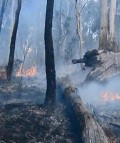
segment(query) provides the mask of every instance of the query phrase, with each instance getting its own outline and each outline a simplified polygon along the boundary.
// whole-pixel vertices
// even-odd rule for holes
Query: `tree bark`
[[[103,49],[106,50],[107,48],[107,41],[108,27],[108,21],[107,10],[108,12],[107,7],[107,0],[101,0],[101,23],[100,30],[99,45],[99,49]]]
[[[114,49],[115,47],[115,25],[116,11],[116,4],[117,4],[116,0],[111,0],[110,10],[109,21],[109,45],[111,49]]]
[[[14,22],[14,6],[16,1],[14,0],[12,0],[10,4],[11,4],[11,15],[10,13],[11,17],[10,22],[10,26],[9,39],[9,47],[10,45],[12,33]],[[9,49],[7,52],[7,60],[9,56]]]
[[[16,40],[17,32],[19,21],[19,17],[21,9],[22,0],[18,0],[18,5],[16,11],[15,20],[13,28],[12,37],[11,36],[10,50],[9,59],[7,67],[7,79],[10,80],[11,80],[12,73],[13,69],[14,59],[15,45]]]
[[[52,24],[53,14],[54,4],[54,0],[47,0],[46,14],[45,27],[45,32],[44,36],[45,44],[45,59],[46,71],[47,87],[46,93],[45,104],[49,105],[51,104],[52,106],[55,102],[56,90],[56,74],[55,70],[54,53],[53,45],[52,32]]]
[[[63,78],[64,79],[60,80],[60,85],[61,89],[66,101],[68,107],[68,111],[70,108],[70,112],[73,111],[75,116],[73,117],[77,119],[77,126],[79,126],[79,130],[80,138],[82,139],[82,143],[108,143],[108,139],[104,132],[102,128],[96,120],[94,116],[90,113],[88,111],[82,102],[82,101],[78,92],[77,88],[72,85],[71,81],[69,79]]]
[[[83,50],[83,46],[82,42],[83,44],[82,35],[82,25],[81,16],[80,5],[79,7],[80,3],[78,0],[76,0],[75,4],[76,12],[76,17],[77,29],[76,29],[79,40],[80,56],[81,59],[83,55],[82,54]]]
[[[1,33],[2,24],[5,11],[7,6],[8,0],[3,0],[2,3],[0,14],[0,31]]]

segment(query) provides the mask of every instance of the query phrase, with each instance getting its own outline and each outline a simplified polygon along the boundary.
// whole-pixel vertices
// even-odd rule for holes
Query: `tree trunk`
[[[107,10],[108,12],[107,7],[107,0],[101,0],[101,23],[100,30],[99,45],[99,49],[103,49],[106,50],[107,48],[107,41],[108,27],[108,21]]]
[[[8,0],[2,0],[2,4],[0,14],[0,31],[1,33],[2,24],[5,11],[7,6]]]
[[[116,0],[111,0],[110,10],[109,21],[109,45],[111,49],[114,49],[115,47],[115,25],[116,11],[116,2],[117,4]]]
[[[12,38],[11,36],[10,50],[9,59],[7,67],[7,79],[10,80],[11,80],[12,73],[13,69],[14,58],[15,46],[16,39],[18,26],[19,22],[19,16],[20,14],[22,1],[20,0],[18,0],[18,4],[16,12],[14,26],[13,27]]]
[[[80,54],[80,58],[82,58],[83,47],[83,43],[82,45],[83,42],[82,37],[82,24],[81,19],[81,15],[80,11],[81,13],[80,9],[80,5],[79,7],[80,3],[78,0],[76,0],[75,4],[76,10],[76,16],[77,30],[76,29],[79,40]]]
[[[14,6],[16,1],[14,0],[12,0],[10,4],[11,4],[11,11],[10,16],[11,14],[10,25],[10,29],[9,36],[10,34],[9,39],[9,47],[10,45],[11,39],[13,26],[14,22]],[[7,59],[8,61],[9,53],[9,49],[7,52]]]
[[[63,80],[60,80],[60,84],[59,84],[63,94],[65,98],[65,100],[67,104],[68,110],[70,110],[70,112],[74,112],[74,117],[70,117],[75,119],[77,119],[77,123],[78,131],[80,135],[80,139],[82,140],[82,143],[108,143],[108,139],[104,132],[102,128],[96,120],[94,116],[90,113],[88,111],[82,102],[82,101],[78,92],[77,88],[73,86],[69,79],[65,78],[61,79]]]
[[[56,75],[55,71],[54,54],[53,44],[52,33],[52,24],[53,14],[54,4],[54,0],[47,0],[46,14],[45,27],[45,33],[44,37],[45,43],[45,57],[46,71],[47,87],[46,93],[45,104],[46,104],[49,105],[47,104],[53,105],[55,103],[56,89]]]

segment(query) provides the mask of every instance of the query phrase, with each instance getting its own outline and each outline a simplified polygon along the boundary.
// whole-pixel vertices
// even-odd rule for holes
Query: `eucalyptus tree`
[[[1,33],[2,24],[4,15],[8,2],[8,0],[2,0],[0,13],[0,31]]]
[[[107,41],[108,27],[108,11],[107,4],[107,0],[101,0],[101,21],[100,30],[99,45],[99,49],[103,49],[106,50],[107,48]]]
[[[111,0],[110,8],[109,21],[109,35],[108,36],[109,40],[108,38],[109,42],[108,40],[110,48],[114,50],[115,46],[116,46],[115,35],[115,26],[116,14],[116,10],[117,6],[116,8],[117,4],[117,0]]]
[[[15,16],[15,20],[12,33],[10,47],[9,59],[6,71],[7,73],[7,80],[11,80],[12,73],[13,69],[14,60],[15,46],[17,33],[19,21],[20,12],[21,10],[22,0],[18,0],[18,2]]]
[[[115,24],[116,12],[117,0],[111,0],[110,3],[110,13],[108,10],[108,5],[107,0],[101,0],[101,23],[100,32],[99,45],[99,49],[103,49],[105,50],[109,49],[115,51],[116,47],[115,36]]]
[[[54,4],[54,0],[47,0],[46,12],[45,27],[44,39],[45,41],[45,59],[46,71],[47,87],[46,93],[45,104],[53,105],[55,103],[56,89],[56,74],[55,69],[54,52],[53,46],[52,29],[53,14]]]

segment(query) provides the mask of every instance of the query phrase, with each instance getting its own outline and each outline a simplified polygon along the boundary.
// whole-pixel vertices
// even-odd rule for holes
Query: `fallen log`
[[[89,81],[94,80],[99,82],[101,81],[105,81],[115,76],[116,76],[120,75],[120,52],[115,53],[115,52],[110,51],[106,51],[106,52],[102,50],[94,50],[86,52],[83,58],[84,59],[73,59],[72,62],[74,64],[81,63],[85,63],[85,66],[90,68],[91,71],[89,73],[86,78],[86,81]]]
[[[85,143],[109,143],[108,139],[104,132],[102,128],[96,120],[92,114],[90,114],[82,102],[82,101],[78,92],[77,88],[73,86],[69,79],[65,78],[63,78],[60,82],[59,87],[61,88],[63,95],[65,99],[66,102],[67,100],[67,105],[69,105],[69,108],[67,109],[73,110],[75,114],[74,115],[78,122],[77,121],[80,130],[79,131],[81,139],[82,137],[82,142]],[[71,105],[71,109],[70,107]]]
[[[85,66],[88,67],[95,67],[96,65],[100,65],[101,64],[100,60],[97,59],[97,57],[99,54],[99,53],[95,48],[94,50],[86,52],[83,58],[84,59],[73,59],[72,62],[74,64],[81,63],[85,63]]]
[[[120,129],[120,124],[111,122],[109,124],[115,127]]]
[[[113,77],[116,76],[120,75],[120,51],[119,53],[109,52],[101,52],[97,57],[99,61],[100,59],[101,63],[102,64],[96,64],[92,69],[88,75],[86,79],[87,81],[92,80],[100,81],[104,81]]]

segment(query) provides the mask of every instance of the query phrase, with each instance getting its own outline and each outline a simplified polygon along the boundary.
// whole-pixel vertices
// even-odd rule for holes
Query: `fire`
[[[23,75],[22,65],[21,65],[16,75],[18,77],[24,76]]]
[[[37,74],[37,70],[36,66],[33,66],[25,71],[25,69],[24,71],[22,66],[23,65],[21,65],[16,75],[18,77],[24,76],[25,77],[35,77]]]
[[[114,93],[110,91],[107,91],[102,94],[102,98],[105,102],[109,101],[113,101],[120,100],[120,97],[118,93]]]
[[[37,75],[37,70],[35,66],[32,66],[30,69],[26,70],[26,71],[25,75],[31,77],[33,77]]]

